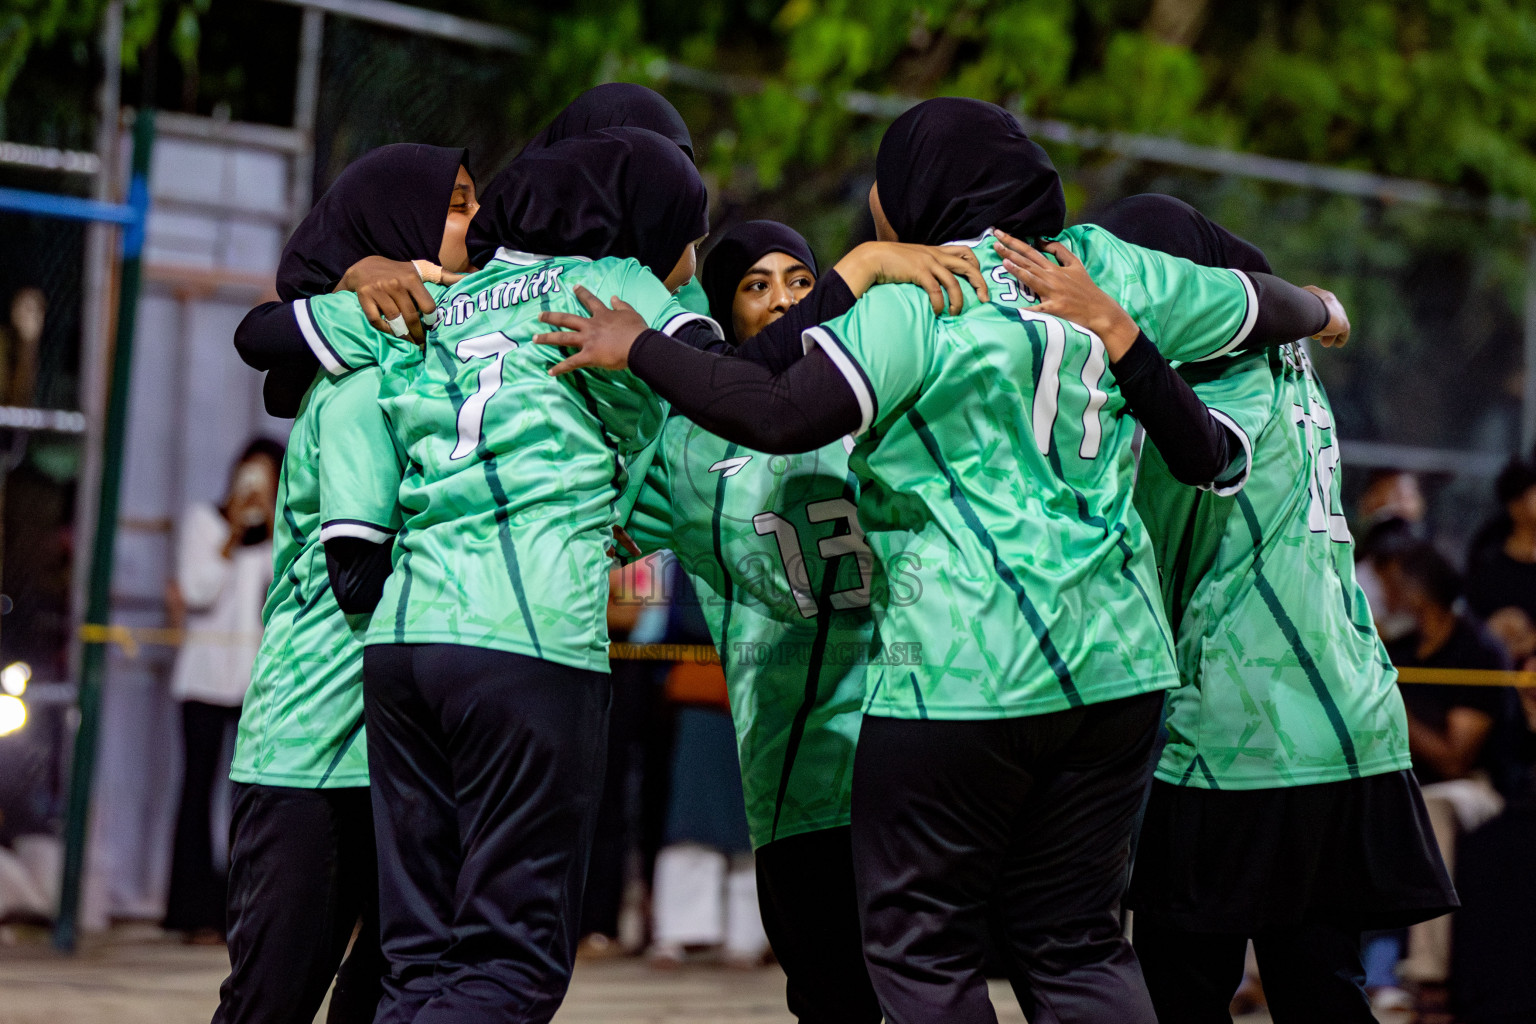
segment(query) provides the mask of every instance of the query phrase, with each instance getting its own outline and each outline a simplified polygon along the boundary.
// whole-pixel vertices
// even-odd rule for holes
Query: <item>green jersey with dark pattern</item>
[[[1170,694],[1167,715],[1169,739],[1155,773],[1164,782],[1210,789],[1259,789],[1332,782],[1409,768],[1405,710],[1392,668],[1354,574],[1353,543],[1341,505],[1339,458],[1330,406],[1303,347],[1299,344],[1217,365],[1184,368],[1197,395],[1240,437],[1245,452],[1224,486],[1205,491],[1176,482],[1153,444],[1144,445],[1135,503],[1152,536],[1184,686]]]
[[[675,415],[664,428],[661,448],[647,475],[627,529],[645,551],[670,548],[692,580],[722,662],[735,725],[749,827],[754,848],[792,835],[848,824],[853,757],[859,731],[865,674],[871,657],[870,558],[856,515],[857,485],[847,466],[851,442],[839,441],[803,455],[768,455],[726,441]]]
[[[264,608],[262,639],[243,706],[230,776],[237,782],[303,788],[366,786],[369,782],[363,726],[362,664],[367,615],[348,616],[338,607],[330,587],[323,542],[338,537],[356,537],[376,543],[387,542],[401,526],[397,500],[403,459],[379,405],[380,370],[369,367],[335,380],[322,376],[310,387],[292,428],[279,484],[273,579]]]
[[[866,711],[899,718],[987,719],[1040,714],[1172,687],[1178,680],[1149,541],[1131,503],[1133,429],[1099,338],[1071,323],[1024,308],[1036,301],[1013,282],[985,237],[969,243],[992,283],[990,303],[970,303],[960,315],[935,318],[925,292],[911,285],[872,287],[845,316],[806,332],[806,344],[823,348],[848,381],[862,408],[861,439],[849,462],[861,484],[858,516],[879,567],[873,601],[880,638],[914,652],[918,663],[873,665],[866,682]],[[1242,341],[1257,314],[1250,281],[1237,271],[1215,270],[1126,244],[1096,226],[1072,227],[1060,237],[1171,360],[1184,361],[1223,355]]]
[[[665,404],[633,374],[580,371],[554,378],[547,373],[566,351],[530,343],[533,336],[551,329],[537,318],[546,310],[585,314],[573,292],[579,283],[602,297],[623,297],[656,329],[669,330],[700,316],[683,310],[656,277],[633,259],[542,258],[503,249],[486,267],[435,296],[440,317],[421,356],[400,355],[403,344],[370,328],[352,296],[323,296],[307,301],[311,347],[333,374],[364,363],[390,362],[408,382],[382,402],[410,461],[399,494],[406,521],[395,548],[395,565],[368,634],[368,643],[447,643],[497,649],[591,670],[608,672],[606,610],[611,529],[628,515],[622,500],[632,469],[648,460],[665,418]]]

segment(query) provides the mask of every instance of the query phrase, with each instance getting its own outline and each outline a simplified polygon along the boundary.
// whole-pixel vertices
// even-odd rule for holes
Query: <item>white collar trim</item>
[[[942,244],[947,245],[962,246],[970,248],[974,248],[979,246],[989,238],[994,236],[995,232],[995,228],[989,227],[980,235],[972,239],[960,240],[953,240]]]
[[[529,253],[504,247],[499,247],[493,259],[518,266],[529,266],[556,258],[568,258],[588,262],[592,262],[591,258],[582,256],[557,257],[548,255]]]

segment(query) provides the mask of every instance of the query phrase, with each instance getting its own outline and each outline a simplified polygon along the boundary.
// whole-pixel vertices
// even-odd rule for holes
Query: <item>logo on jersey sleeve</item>
[[[752,455],[736,457],[720,460],[709,467],[708,472],[712,473],[720,472],[723,478],[733,477],[743,469],[752,459]]]

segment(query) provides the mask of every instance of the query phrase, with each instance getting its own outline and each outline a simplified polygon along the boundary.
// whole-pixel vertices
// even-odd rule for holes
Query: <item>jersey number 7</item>
[[[502,370],[506,354],[520,345],[500,331],[463,340],[456,346],[455,353],[463,363],[475,358],[493,360],[478,372],[476,391],[462,404],[457,417],[457,443],[450,456],[451,460],[464,458],[475,452],[480,442],[486,405],[502,384]]]

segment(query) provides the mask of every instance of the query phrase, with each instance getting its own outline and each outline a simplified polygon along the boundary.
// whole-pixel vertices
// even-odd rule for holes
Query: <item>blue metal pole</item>
[[[142,221],[142,214],[132,203],[132,196],[129,204],[116,204],[69,196],[10,188],[0,188],[0,211],[9,211],[70,220],[113,223],[130,227]]]

